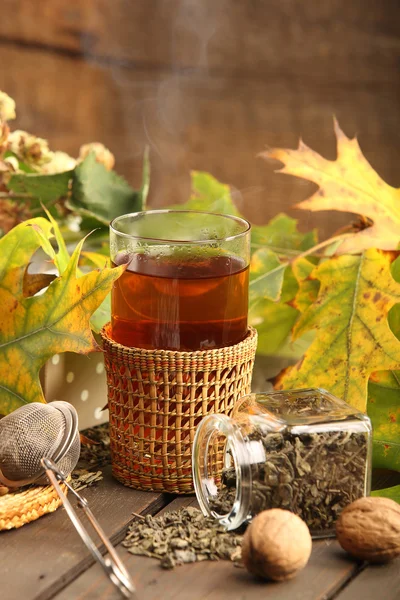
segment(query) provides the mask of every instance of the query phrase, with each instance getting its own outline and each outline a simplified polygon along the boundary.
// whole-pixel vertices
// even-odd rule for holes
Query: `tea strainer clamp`
[[[135,588],[131,579],[123,564],[111,543],[90,509],[87,500],[78,494],[67,481],[65,475],[59,470],[54,462],[48,458],[42,458],[41,463],[46,472],[48,478],[52,484],[62,502],[65,509],[72,523],[88,549],[94,558],[100,565],[115,587],[119,590],[123,597],[132,599],[136,598],[135,592]],[[86,516],[107,550],[109,557],[104,558],[79,518],[77,514],[61,488],[59,482],[65,484],[72,495],[76,498],[78,505],[84,512]]]

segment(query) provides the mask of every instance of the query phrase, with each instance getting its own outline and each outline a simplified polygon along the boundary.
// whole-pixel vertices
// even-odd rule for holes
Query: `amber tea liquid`
[[[116,257],[115,264],[127,263],[127,269],[115,283],[112,293],[112,338],[125,346],[149,349],[165,349],[187,351],[216,348],[235,344],[246,337],[248,304],[248,268],[240,258],[225,256],[212,256],[186,261],[173,256],[158,258],[143,254],[135,253],[130,255],[122,254]]]

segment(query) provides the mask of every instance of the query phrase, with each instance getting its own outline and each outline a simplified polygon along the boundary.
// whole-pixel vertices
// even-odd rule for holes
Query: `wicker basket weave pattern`
[[[139,489],[180,493],[193,493],[191,469],[191,450],[196,428],[203,417],[214,412],[230,414],[237,400],[245,394],[249,393],[257,341],[256,331],[250,327],[246,339],[236,345],[219,349],[193,352],[183,352],[160,350],[147,350],[122,346],[110,339],[110,326],[106,325],[102,333],[108,391],[108,406],[110,413],[110,435],[113,475],[125,485]]]
[[[11,491],[4,496],[0,497],[0,531],[18,528],[39,518],[44,515],[55,511],[62,503],[52,485],[47,486],[34,486],[27,489]],[[64,483],[60,485],[65,494],[68,490]]]

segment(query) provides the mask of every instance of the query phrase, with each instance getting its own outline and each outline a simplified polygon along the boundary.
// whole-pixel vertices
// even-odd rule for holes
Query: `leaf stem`
[[[282,269],[284,269],[295,261],[296,259],[308,256],[314,254],[319,250],[334,243],[339,240],[344,239],[348,237],[353,234],[342,234],[340,235],[331,237],[326,240],[299,254],[291,259],[281,263],[280,265],[269,271],[250,281],[249,286],[253,285],[261,280],[266,278]]]
[[[338,241],[343,240],[354,234],[349,233],[347,234],[341,234],[330,238],[318,244],[298,255],[296,258],[305,257],[315,253],[319,250]],[[296,259],[291,259],[289,263],[294,261]]]
[[[0,198],[13,199],[32,199],[35,197],[30,194],[26,193],[21,193],[15,194],[12,192],[0,192]]]

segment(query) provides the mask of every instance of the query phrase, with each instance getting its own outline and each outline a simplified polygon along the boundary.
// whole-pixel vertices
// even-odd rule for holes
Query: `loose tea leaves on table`
[[[87,429],[82,432],[87,439],[93,440],[93,444],[85,443],[81,445],[81,451],[79,463],[79,466],[85,467],[98,466],[103,466],[111,463],[109,426],[109,422],[92,428]]]
[[[85,469],[78,468],[73,471],[71,475],[71,487],[77,492],[78,492],[88,487],[91,487],[96,484],[103,479],[102,471],[88,471]]]
[[[241,557],[241,546],[242,536],[237,533],[228,532],[212,518],[203,516],[199,509],[192,507],[187,507],[155,517],[148,515],[141,517],[130,526],[123,544],[132,554],[155,558],[161,561],[160,566],[166,569],[171,569],[178,565],[209,560],[224,560],[239,561]]]
[[[344,431],[325,431],[317,433],[295,433],[288,431],[276,433],[256,425],[249,435],[249,440],[261,443],[265,451],[265,461],[252,464],[251,514],[255,515],[264,510],[271,508],[281,508],[290,510],[300,516],[307,524],[314,534],[331,529],[344,507],[363,496],[366,476],[368,447],[368,438],[365,432]],[[219,514],[230,513],[236,494],[236,475],[234,466],[223,470],[220,493],[211,503],[211,508]]]

